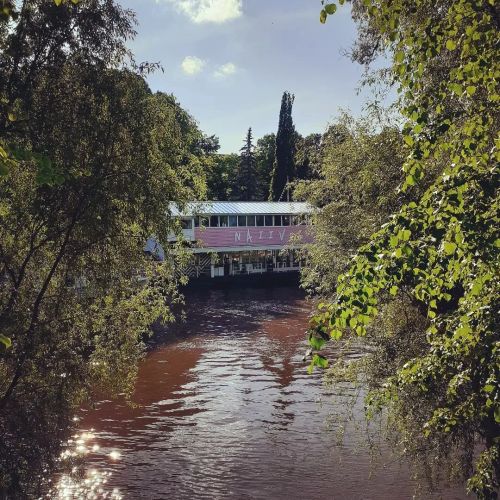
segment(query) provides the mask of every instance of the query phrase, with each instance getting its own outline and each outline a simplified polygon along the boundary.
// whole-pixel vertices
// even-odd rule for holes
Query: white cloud
[[[171,3],[181,12],[185,14],[195,23],[222,23],[242,16],[242,0],[165,0]]]
[[[233,63],[229,62],[220,66],[214,73],[214,76],[220,78],[224,78],[234,74],[237,70],[237,68]]]
[[[181,64],[181,67],[184,72],[189,75],[194,75],[200,73],[203,69],[206,63],[205,61],[197,57],[193,56],[188,56],[184,58]]]

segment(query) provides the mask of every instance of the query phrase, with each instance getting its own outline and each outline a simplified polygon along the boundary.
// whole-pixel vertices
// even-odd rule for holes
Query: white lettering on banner
[[[272,230],[259,230],[258,234],[252,234],[249,229],[247,229],[246,236],[246,243],[253,243],[253,239],[254,237],[259,240],[266,240],[264,239],[272,240],[274,239],[274,235],[276,231]],[[237,243],[242,241],[242,237],[245,238],[241,231],[234,231],[234,242]],[[285,237],[287,233],[285,228],[277,231],[280,241],[283,242],[285,241]]]

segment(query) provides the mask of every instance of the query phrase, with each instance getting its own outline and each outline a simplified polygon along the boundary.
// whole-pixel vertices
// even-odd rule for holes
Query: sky
[[[174,94],[184,109],[194,116],[204,133],[219,136],[222,153],[239,152],[248,129],[252,127],[254,138],[276,131],[282,94],[286,89],[295,95],[293,114],[296,129],[303,135],[324,131],[329,123],[339,114],[339,109],[349,109],[356,115],[360,114],[366,94],[357,95],[363,68],[344,55],[356,38],[356,29],[351,19],[348,6],[343,6],[323,25],[319,23],[320,0],[119,0],[122,5],[135,11],[137,16],[137,37],[129,44],[137,61],[159,62],[164,69],[147,77],[152,89]]]

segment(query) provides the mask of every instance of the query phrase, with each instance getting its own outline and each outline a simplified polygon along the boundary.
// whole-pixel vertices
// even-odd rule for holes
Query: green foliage
[[[22,2],[20,11],[15,2],[8,0],[0,0],[0,40],[5,56],[9,52],[8,47],[14,47],[19,53],[36,49],[36,43],[40,46],[46,44],[52,57],[61,57],[64,43],[73,43],[73,49],[78,50],[78,37],[72,36],[73,40],[68,39],[69,32],[66,28],[72,15],[77,14],[76,7],[82,0],[56,0],[52,2],[43,0],[34,0]],[[24,122],[26,118],[18,113],[24,96],[16,94],[16,87],[21,82],[16,78],[27,70],[31,71],[31,76],[34,77],[42,58],[38,57],[31,60],[30,68],[18,66],[12,73],[11,78],[0,83],[0,177],[8,174],[10,168],[15,162],[14,156],[10,155],[9,129],[18,128],[19,124],[13,122]],[[88,41],[89,45],[99,40],[99,36],[95,37],[96,33],[102,25],[103,15],[114,15],[121,9],[116,9],[116,5],[110,4],[103,9],[102,5],[96,8],[98,4],[94,2],[92,6],[80,9],[80,23],[88,35]],[[19,35],[26,33],[21,29],[10,30],[15,22],[18,28],[27,22],[39,22],[44,16],[46,21],[45,32],[40,33],[40,38],[36,40],[27,36],[23,41]],[[105,42],[112,42],[114,34],[119,33],[122,37],[133,33],[128,16],[122,16],[110,30],[109,37]],[[42,183],[53,178],[48,159],[42,155],[40,178]],[[97,52],[96,56],[103,54],[102,47],[94,45]],[[17,55],[14,55],[13,61],[20,62],[16,60]],[[6,64],[7,60],[2,58],[2,63]],[[47,39],[53,35],[52,41]],[[105,37],[100,36],[103,42]],[[17,143],[16,148],[20,149]]]
[[[255,148],[250,143],[250,155],[248,155],[248,143],[243,149],[241,155],[231,154],[221,154],[211,155],[205,158],[205,165],[207,172],[207,198],[211,200],[241,200],[250,195],[251,199],[261,201],[267,200],[268,196],[272,170],[275,158],[275,134],[267,134],[258,140]],[[250,192],[246,187],[250,185]]]
[[[247,201],[257,200],[258,196],[257,169],[251,128],[249,128],[243,146],[240,151],[240,158],[233,191],[233,198],[238,200]]]
[[[336,124],[330,126],[322,137],[317,168],[317,178],[297,183],[294,193],[295,199],[304,199],[319,209],[314,216],[314,244],[307,249],[309,265],[303,269],[302,285],[312,293],[328,295],[333,291],[338,275],[347,269],[349,258],[360,245],[367,242],[370,236],[401,206],[402,196],[395,191],[404,178],[401,169],[405,157],[401,133],[395,128],[386,127],[382,131],[376,130],[371,117],[356,120],[344,113]]]
[[[0,106],[0,137],[9,161],[8,174],[0,177],[0,447],[0,489],[7,497],[39,496],[35,493],[41,470],[52,467],[61,443],[70,431],[72,412],[96,390],[112,395],[131,392],[138,360],[144,351],[143,343],[153,322],[172,320],[172,306],[182,301],[177,289],[186,257],[180,248],[165,248],[168,260],[160,265],[143,254],[146,238],[153,234],[163,242],[174,226],[168,215],[169,201],[183,202],[204,195],[204,164],[207,152],[216,146],[216,139],[203,137],[192,117],[169,94],[152,94],[143,77],[131,69],[124,41],[133,35],[133,16],[108,0],[94,0],[57,6],[51,2],[31,0],[7,30],[0,30],[0,95],[5,97]],[[8,113],[15,109],[16,121],[11,120]]]
[[[14,164],[14,160],[11,155],[9,155],[6,149],[5,150],[0,143],[0,177],[7,175],[11,166]]]
[[[214,157],[207,174],[207,198],[210,200],[229,200],[234,198],[234,184],[240,160],[239,156],[235,154],[219,154]]]
[[[0,21],[4,22],[8,21],[12,18],[13,19],[17,19],[18,13],[16,10],[14,2],[11,0],[1,0],[0,5]]]
[[[314,133],[303,138],[299,136],[296,141],[295,163],[296,169],[296,178],[302,180],[309,179],[315,177],[320,167],[322,151],[321,148],[322,135],[318,133]]]
[[[311,364],[308,368],[308,373],[311,374],[313,370],[314,366],[317,366],[324,369],[328,367],[329,363],[327,359],[323,356],[319,354],[315,353],[312,358]]]
[[[57,6],[70,2],[76,5],[83,0],[54,0],[54,2]]]
[[[272,134],[267,134],[257,140],[255,151],[257,174],[257,179],[258,199],[264,201],[268,199],[273,167],[276,157],[276,136],[273,132]]]
[[[405,142],[412,151],[405,162],[403,192],[414,186],[426,187],[416,201],[404,204],[354,257],[347,272],[339,277],[333,302],[320,308],[313,322],[313,328],[343,334],[352,322],[358,336],[371,335],[368,326],[377,315],[389,290],[392,296],[402,289],[428,318],[424,348],[381,378],[384,388],[375,399],[407,422],[404,433],[415,443],[423,438],[443,450],[443,461],[456,449],[465,457],[472,440],[464,441],[464,435],[479,442],[483,451],[470,475],[469,488],[481,498],[494,498],[498,487],[500,402],[498,387],[500,372],[498,237],[499,183],[498,162],[500,158],[498,77],[500,73],[498,47],[498,10],[494,2],[483,0],[388,2],[365,0],[355,7],[359,19],[363,19],[365,33],[369,32],[394,54],[393,72],[401,99],[402,111],[407,120],[403,130]],[[419,409],[409,404],[412,400],[420,401]],[[463,466],[465,476],[470,468]]]
[[[269,199],[276,201],[287,199],[284,192],[288,183],[295,179],[295,168],[294,159],[296,134],[292,116],[292,109],[294,100],[294,96],[288,92],[284,92],[282,99],[279,120],[278,131],[276,137],[276,156],[272,174]]]

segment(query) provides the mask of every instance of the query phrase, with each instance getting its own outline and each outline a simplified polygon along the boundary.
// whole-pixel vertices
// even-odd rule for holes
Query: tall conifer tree
[[[292,108],[294,100],[294,95],[285,90],[282,97],[278,130],[276,137],[276,155],[271,182],[269,199],[276,201],[286,198],[284,191],[286,184],[294,179],[295,175],[294,155],[295,151],[295,130],[292,117]]]
[[[257,199],[257,172],[252,133],[251,126],[248,130],[246,138],[243,146],[240,150],[240,161],[237,175],[235,192],[238,199],[244,201],[251,201]]]

